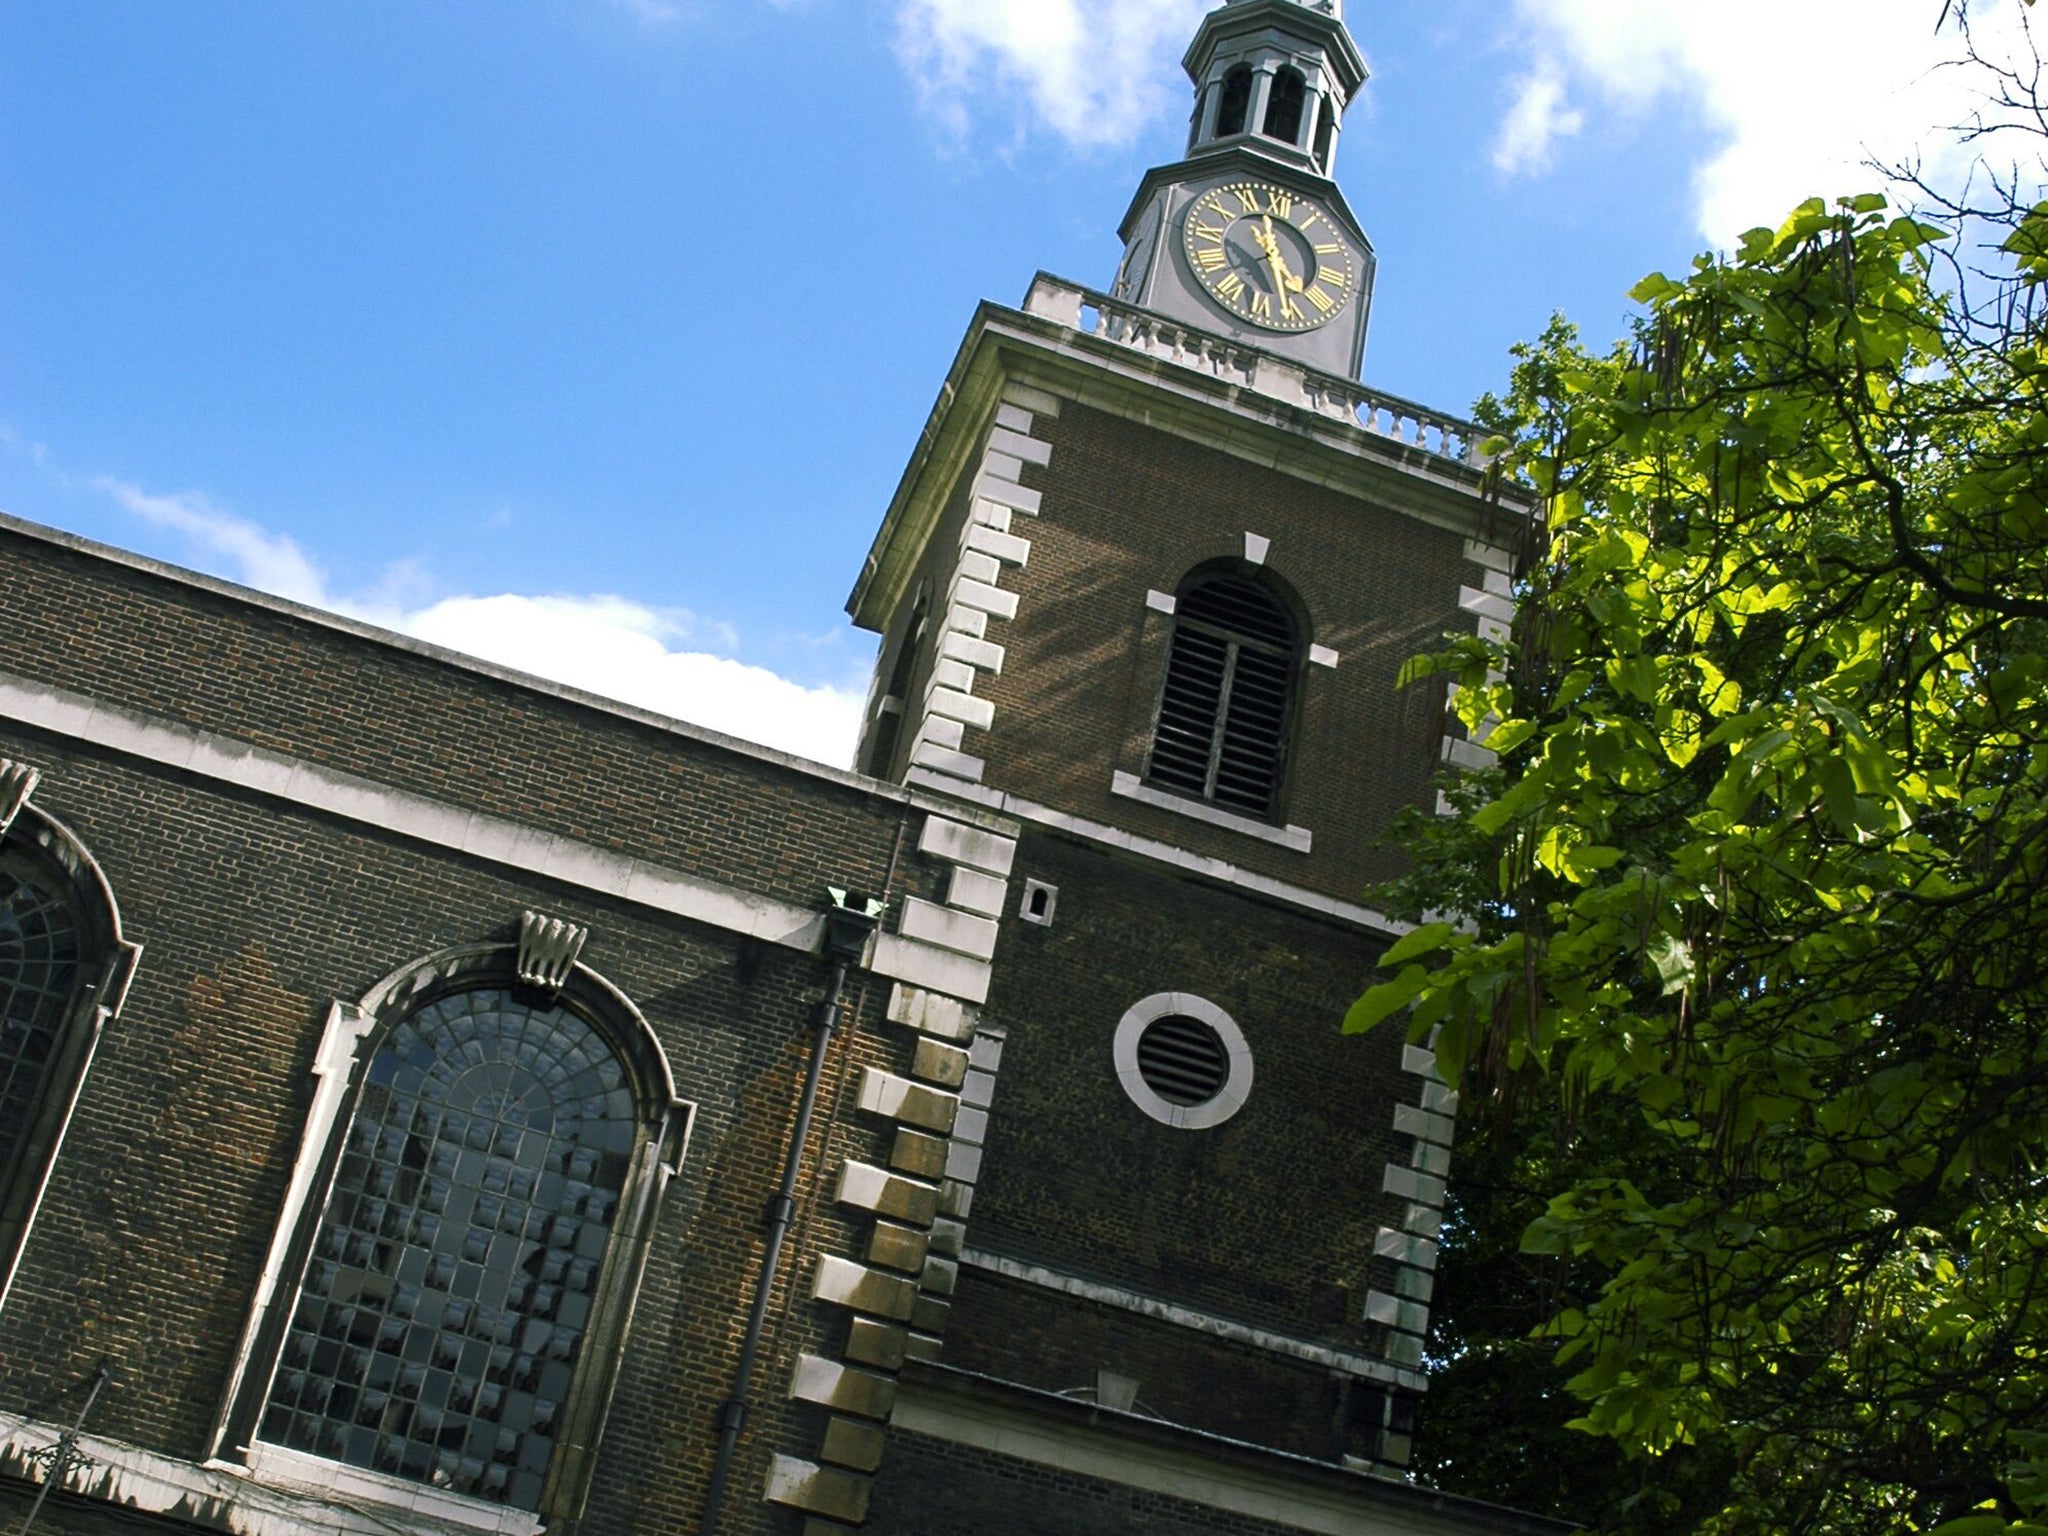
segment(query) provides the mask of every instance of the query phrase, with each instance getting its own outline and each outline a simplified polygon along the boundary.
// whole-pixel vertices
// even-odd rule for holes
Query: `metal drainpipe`
[[[716,1536],[731,1465],[750,1405],[748,1397],[782,1250],[797,1207],[795,1196],[829,1045],[839,1022],[845,980],[850,966],[858,961],[879,920],[881,903],[833,890],[834,905],[826,914],[825,955],[832,962],[825,999],[812,1010],[813,1037],[803,1090],[787,1150],[779,1190],[767,1207],[764,1255],[740,1352],[732,1395],[721,1406],[717,1418],[719,1436],[699,1536]]]

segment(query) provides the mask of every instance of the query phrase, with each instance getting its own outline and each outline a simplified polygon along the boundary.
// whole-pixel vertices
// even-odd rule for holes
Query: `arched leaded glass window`
[[[4,1186],[27,1148],[31,1128],[43,1103],[80,977],[82,940],[76,915],[50,875],[19,848],[0,850],[0,1186]]]
[[[5,1305],[105,1025],[119,1012],[141,950],[123,939],[114,897],[98,865],[66,828],[35,806],[18,805],[11,820],[0,824],[0,1307]],[[21,768],[0,759],[0,784],[21,782]]]
[[[368,1062],[261,1421],[261,1438],[274,1444],[527,1510],[538,1509],[591,1314],[607,1244],[634,1159],[639,1116],[627,1067],[604,1037],[579,1014],[490,987],[449,994],[411,1013],[390,1030]]]
[[[1285,606],[1258,581],[1235,570],[1200,575],[1186,583],[1176,600],[1174,625],[1147,777],[1150,784],[1258,817],[1270,815],[1280,786],[1299,648],[1295,622]]]

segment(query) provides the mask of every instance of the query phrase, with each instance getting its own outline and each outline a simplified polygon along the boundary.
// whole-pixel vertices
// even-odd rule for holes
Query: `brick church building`
[[[1506,509],[1487,496],[1473,428],[1360,385],[1374,254],[1331,176],[1343,111],[1366,77],[1337,0],[1227,0],[1204,19],[1185,60],[1197,94],[1186,156],[1140,185],[1112,292],[1040,276],[1022,306],[978,309],[856,582],[849,611],[883,639],[855,773],[819,766],[42,528],[0,522],[0,1524],[39,1532],[385,1536],[713,1536],[1552,1532],[1561,1528],[1406,1482],[1456,1105],[1425,1051],[1335,1027],[1397,927],[1355,895],[1396,868],[1382,838],[1399,808],[1429,802],[1438,765],[1481,750],[1446,728],[1441,695],[1394,685],[1406,656],[1509,615]]]

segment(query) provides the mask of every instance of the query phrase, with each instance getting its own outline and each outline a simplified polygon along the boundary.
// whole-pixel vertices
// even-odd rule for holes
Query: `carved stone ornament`
[[[528,911],[523,914],[518,950],[517,971],[520,982],[552,995],[559,992],[566,983],[589,936],[588,928]]]
[[[39,772],[31,766],[0,758],[0,836],[4,836],[21,810],[27,803],[39,780]]]

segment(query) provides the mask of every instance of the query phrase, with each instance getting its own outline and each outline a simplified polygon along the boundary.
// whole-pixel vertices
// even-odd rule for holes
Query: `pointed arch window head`
[[[1146,781],[1153,786],[1202,799],[1262,819],[1273,812],[1281,782],[1300,648],[1297,625],[1285,605],[1257,579],[1237,568],[1191,577],[1176,598],[1174,624]]]
[[[1218,115],[1216,132],[1218,137],[1233,135],[1246,131],[1251,99],[1253,79],[1252,69],[1241,65],[1229,71],[1224,80]]]
[[[1265,136],[1290,144],[1299,144],[1306,93],[1305,79],[1300,72],[1291,68],[1282,68],[1274,77],[1269,94],[1262,131]]]

